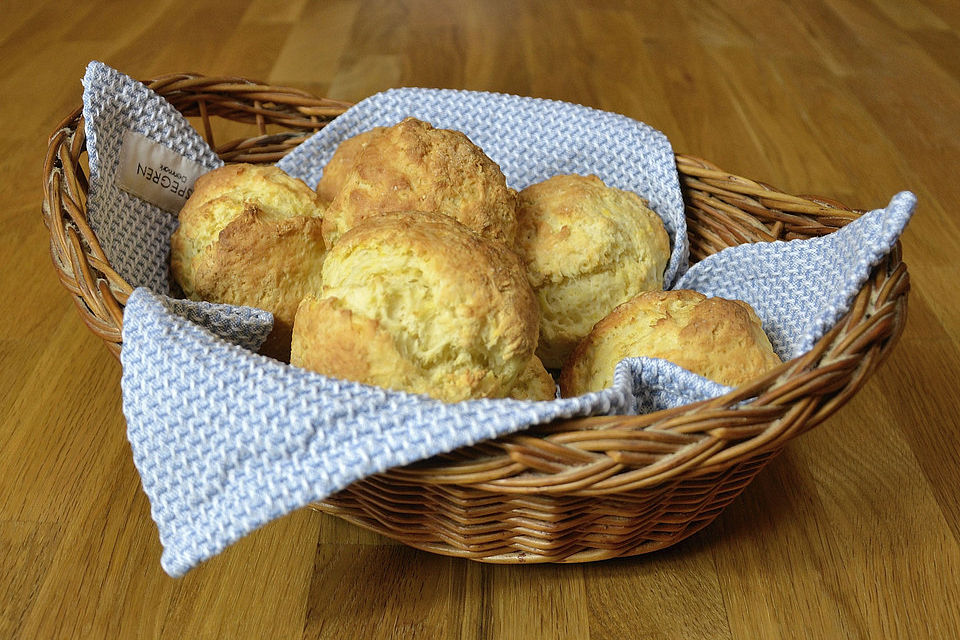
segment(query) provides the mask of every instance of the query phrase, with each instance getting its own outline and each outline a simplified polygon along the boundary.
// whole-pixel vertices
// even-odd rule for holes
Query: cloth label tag
[[[131,130],[126,130],[123,135],[118,174],[118,181],[120,188],[169,212],[178,213],[193,191],[193,185],[197,177],[208,171],[202,164],[193,161],[159,143]]]

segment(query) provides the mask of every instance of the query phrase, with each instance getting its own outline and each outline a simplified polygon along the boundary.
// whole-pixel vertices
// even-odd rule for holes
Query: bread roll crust
[[[275,319],[273,329],[261,348],[262,353],[283,360],[288,360],[293,323],[299,303],[304,296],[321,290],[321,270],[325,255],[321,218],[297,217],[274,221],[267,219],[258,207],[249,203],[243,213],[228,224],[220,233],[216,242],[200,253],[195,261],[194,294],[196,298],[228,304],[250,306],[270,311]]]
[[[385,127],[376,127],[351,137],[340,143],[334,154],[324,168],[321,178],[317,186],[317,192],[323,202],[327,203],[331,202],[343,187],[360,153],[385,130]]]
[[[229,304],[251,306],[270,311],[274,316],[274,329],[260,351],[285,361],[289,356],[289,346],[294,316],[303,294],[320,291],[320,270],[326,251],[322,233],[322,210],[317,194],[305,184],[273,166],[238,164],[215,169],[197,179],[193,194],[179,213],[179,226],[171,238],[171,272],[187,298]]]
[[[662,289],[664,271],[670,256],[670,241],[662,221],[637,194],[606,186],[597,176],[561,175],[527,187],[519,193],[517,250],[524,260],[541,309],[540,345],[536,352],[548,368],[559,369],[569,354],[595,323],[620,304],[641,291]]]
[[[395,212],[372,217],[347,232],[329,252],[323,268],[323,290],[320,298],[306,298],[296,313],[291,362],[328,375],[454,401],[479,397],[504,397],[532,358],[537,340],[538,316],[536,301],[517,256],[501,243],[483,238],[451,218],[439,214],[419,212]]]
[[[427,123],[411,117],[371,137],[357,155],[326,213],[325,232],[328,244],[332,245],[345,233],[367,218],[386,212],[411,210],[436,212],[452,217],[482,236],[500,241],[512,247],[516,236],[516,193],[508,187],[499,166],[461,132],[435,128]]]
[[[765,373],[781,363],[762,327],[760,319],[747,302],[706,296],[691,289],[642,293],[621,305],[600,321],[576,349],[563,369],[560,379],[561,392],[564,398],[606,388],[612,385],[615,366],[623,358],[644,356],[666,359],[700,375],[729,386],[737,386]]]
[[[516,381],[508,394],[510,398],[521,400],[546,401],[555,399],[557,387],[556,382],[537,356],[533,356]]]

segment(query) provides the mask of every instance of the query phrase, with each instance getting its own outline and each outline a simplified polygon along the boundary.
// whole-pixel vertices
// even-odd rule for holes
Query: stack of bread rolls
[[[610,386],[616,361],[631,356],[662,357],[726,384],[740,384],[780,363],[749,305],[682,291],[663,291],[663,274],[670,255],[670,241],[660,218],[639,195],[607,186],[596,176],[558,175],[517,192],[508,187],[499,166],[462,133],[410,118],[393,126],[375,128],[340,143],[315,190],[272,166],[230,165],[201,176],[179,216],[180,224],[171,241],[171,272],[187,298],[262,308],[274,313],[274,329],[261,352],[328,376],[429,396],[449,402],[478,398],[554,399],[558,376],[563,395],[578,395]]]

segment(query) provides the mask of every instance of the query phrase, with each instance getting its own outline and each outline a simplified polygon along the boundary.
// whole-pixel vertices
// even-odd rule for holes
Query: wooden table
[[[157,0],[143,3],[5,2],[0,33],[0,222],[0,480],[0,638],[359,638],[363,637],[494,638],[960,638],[960,293],[960,231],[956,209],[960,196],[960,7],[954,0],[816,0],[792,2],[516,1],[339,0],[323,2]],[[676,148],[790,192],[823,194],[855,207],[880,207],[901,188],[916,191],[921,205],[902,241],[913,284],[907,328],[892,356],[852,401],[828,422],[793,442],[715,523],[683,544],[649,556],[584,565],[492,566],[417,552],[314,511],[302,510],[273,522],[179,580],[161,572],[159,540],[132,460],[120,407],[120,366],[80,320],[52,267],[40,214],[40,173],[47,137],[58,120],[79,104],[83,69],[97,58],[137,78],[177,71],[243,75],[351,101],[388,87],[409,85],[491,90],[572,101],[625,114],[664,130]]]

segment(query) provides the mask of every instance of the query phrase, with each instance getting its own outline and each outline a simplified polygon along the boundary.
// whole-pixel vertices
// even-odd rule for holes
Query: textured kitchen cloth
[[[132,450],[163,544],[162,566],[172,575],[181,574],[268,521],[324,497],[369,474],[562,417],[653,411],[713,397],[730,390],[664,361],[644,358],[621,362],[612,388],[576,398],[535,403],[510,400],[480,400],[453,404],[332,379],[283,364],[249,351],[269,332],[270,314],[256,310],[181,301],[166,297],[166,280],[159,277],[154,285],[134,291],[125,309],[123,336],[123,406]],[[897,195],[886,209],[875,210],[827,238],[731,248],[692,267],[678,283],[710,294],[739,296],[754,305],[782,356],[790,357],[814,342],[848,306],[876,263],[890,250],[912,214],[916,198],[907,193]],[[403,112],[402,99],[408,99],[410,112],[441,126],[470,129],[470,136],[484,147],[484,121],[494,129],[509,121],[508,134],[524,123],[534,132],[529,146],[487,143],[514,186],[533,178],[523,160],[528,156],[545,158],[536,179],[589,164],[588,148],[605,159],[587,170],[620,187],[618,158],[634,158],[636,172],[645,165],[631,150],[616,151],[618,121],[630,146],[637,144],[635,121],[562,103],[483,94],[426,90],[396,90],[377,95],[353,108],[374,113],[354,121],[349,111],[282,161],[282,167],[314,183],[337,141],[376,123],[376,100],[389,104],[390,121]],[[100,229],[116,227],[117,250],[131,256],[135,269],[164,274],[170,228],[142,235],[115,219],[114,185],[101,183],[111,174],[91,168],[107,210],[99,212]],[[110,164],[119,148],[104,137],[119,128],[96,118],[151,116],[138,102],[123,107],[121,100],[116,111],[92,110],[88,128],[99,131],[93,162]],[[172,138],[162,140],[171,148],[205,144],[163,107],[154,116],[167,121]],[[92,64],[85,80],[85,98],[111,91],[96,84],[97,77],[121,85],[132,80]],[[565,132],[583,135],[566,146],[573,164],[564,164],[559,143]],[[636,188],[653,202],[676,199]],[[117,87],[131,101],[143,96],[129,87]],[[582,124],[568,131],[565,118],[582,117]],[[640,174],[632,184],[658,182]],[[686,251],[685,236],[673,244]]]
[[[124,130],[134,131],[210,169],[222,166],[223,162],[182,115],[163,98],[140,83],[101,63],[93,62],[88,65],[83,81],[83,111],[90,169],[87,209],[90,223],[113,268],[133,287],[143,286],[159,292],[168,292],[169,239],[177,226],[176,216],[119,188],[118,179],[121,146]]]
[[[142,288],[133,292],[126,307],[123,334],[123,404],[132,450],[163,546],[161,564],[170,575],[179,575],[270,520],[329,495],[370,474],[558,418],[635,412],[641,403],[647,411],[671,407],[720,395],[728,389],[661,360],[633,359],[620,363],[612,388],[575,398],[545,402],[482,400],[448,404],[431,399],[333,379],[281,363],[240,348],[181,316],[172,301]]]
[[[828,236],[795,241],[748,244],[727,248],[698,262],[674,286],[678,289],[694,289],[706,295],[747,301],[755,309],[774,348],[782,359],[791,359],[806,352],[846,313],[872,268],[887,255],[905,228],[916,206],[916,196],[909,191],[895,194],[886,208],[868,213]]]

